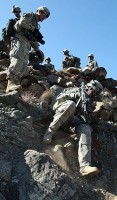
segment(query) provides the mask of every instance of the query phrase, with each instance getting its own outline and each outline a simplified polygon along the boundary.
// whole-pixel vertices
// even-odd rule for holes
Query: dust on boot
[[[19,90],[21,87],[21,86],[18,82],[18,81],[12,79],[8,79],[7,88],[6,89],[6,93],[11,92],[15,90]]]

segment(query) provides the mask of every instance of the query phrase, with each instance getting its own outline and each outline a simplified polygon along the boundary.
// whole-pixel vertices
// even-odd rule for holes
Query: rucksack
[[[16,19],[10,19],[7,23],[5,28],[2,29],[2,37],[3,41],[7,44],[10,44],[11,40],[11,36],[12,38],[15,34],[14,26],[16,22]]]
[[[76,57],[74,57],[74,63],[75,67],[78,67],[79,68],[81,63],[80,62],[80,58]]]

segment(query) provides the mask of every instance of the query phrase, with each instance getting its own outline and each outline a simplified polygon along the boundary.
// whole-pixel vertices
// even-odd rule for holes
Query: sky
[[[40,31],[44,37],[45,45],[40,45],[40,49],[44,52],[45,57],[51,57],[52,64],[54,64],[56,70],[62,70],[62,60],[64,59],[63,52],[64,49],[68,49],[72,55],[79,57],[81,60],[81,65],[82,69],[85,67],[88,61],[88,54],[93,53],[97,62],[100,67],[105,67],[107,71],[107,75],[106,78],[112,78],[117,80],[117,74],[116,70],[117,64],[117,26],[117,0],[39,0],[41,1],[33,0],[3,0],[0,9],[0,17],[1,21],[0,26],[0,35],[8,20],[15,17],[11,11],[13,5],[19,6],[23,13],[31,12],[35,12],[39,6],[45,6],[49,9],[51,14],[49,18],[40,23],[41,28]]]

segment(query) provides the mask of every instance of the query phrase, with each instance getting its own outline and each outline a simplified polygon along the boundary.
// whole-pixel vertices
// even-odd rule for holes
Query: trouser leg
[[[49,127],[52,131],[54,134],[60,127],[60,126],[64,124],[69,118],[73,116],[74,113],[76,108],[76,104],[72,101],[65,101],[59,108],[58,107],[54,116],[53,120],[49,126]]]
[[[18,38],[14,38],[16,39],[12,41],[12,46],[10,52],[10,66],[9,66],[7,75],[8,79],[12,79],[16,76],[17,78],[21,79],[22,76],[25,72],[28,61],[29,56],[30,44],[30,43],[24,40],[20,37],[16,37]]]
[[[19,90],[21,87],[20,83],[22,75],[25,73],[27,62],[28,64],[28,57],[30,46],[29,42],[27,43],[28,42],[24,42],[19,38],[15,38],[17,39],[13,40],[11,49],[10,54],[10,65],[8,69],[7,78],[8,82],[6,90],[6,92],[10,92],[15,90]]]
[[[49,144],[51,143],[53,134],[58,130],[60,126],[61,126],[71,117],[72,117],[76,108],[76,104],[72,101],[68,101],[68,100],[64,102],[63,101],[62,105],[61,105],[58,107],[57,108],[55,114],[53,118],[53,120],[49,126],[49,127],[44,136],[43,140],[44,142]]]
[[[76,131],[78,135],[79,139],[78,152],[78,157],[79,165],[80,167],[89,166],[91,165],[91,129],[89,125],[83,124],[81,124],[77,126]]]

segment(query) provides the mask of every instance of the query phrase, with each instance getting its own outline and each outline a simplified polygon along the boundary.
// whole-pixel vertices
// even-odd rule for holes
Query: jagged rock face
[[[0,90],[0,200],[72,200],[85,200],[96,199],[115,200],[117,196],[116,190],[117,186],[117,163],[116,159],[117,143],[117,97],[116,87],[117,85],[117,81],[105,78],[106,74],[106,70],[102,67],[94,72],[91,72],[86,76],[80,71],[73,69],[67,71],[53,72],[41,68],[37,70],[33,69],[33,66],[27,66],[27,75],[21,79],[22,91],[19,93],[15,91],[10,93],[5,93],[6,84],[7,84],[6,76],[8,63],[5,64],[5,60],[2,58],[0,69],[0,79],[1,83]],[[73,130],[68,130],[62,127],[58,130],[51,145],[47,145],[43,144],[43,136],[53,116],[50,107],[50,102],[52,99],[62,88],[70,86],[79,86],[83,79],[86,84],[94,74],[101,82],[106,89],[101,99],[97,102],[97,106],[94,112],[94,120],[92,123],[93,130],[92,137],[92,163],[100,168],[101,172],[98,176],[87,178],[81,178],[79,172],[79,167],[77,155],[78,143],[78,138]],[[48,91],[54,91],[53,96],[45,96]]]
[[[59,199],[63,198],[68,199],[73,199],[74,196],[77,191],[75,188],[72,188],[72,180],[70,179],[68,179],[67,175],[62,171],[60,167],[53,163],[48,156],[43,153],[35,152],[37,151],[28,150],[24,153],[25,157],[26,163],[29,167],[31,173],[31,177],[32,177],[30,186],[32,186],[33,184],[34,191],[29,191],[28,194],[30,199],[43,199],[47,198],[54,199]],[[36,187],[35,183],[36,181],[37,185]]]

